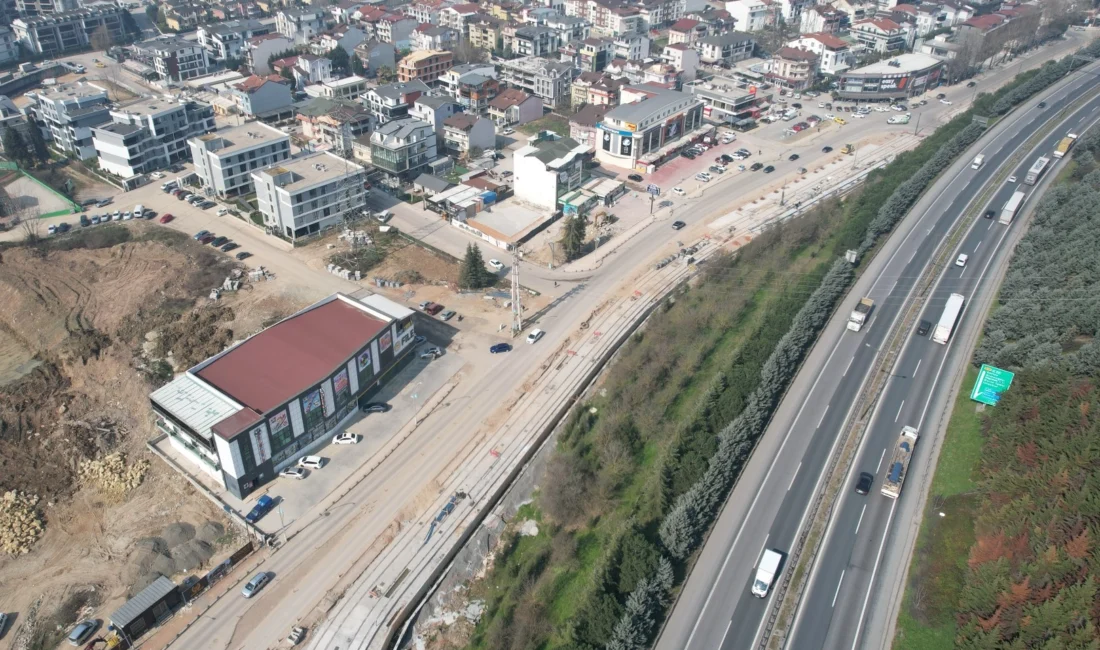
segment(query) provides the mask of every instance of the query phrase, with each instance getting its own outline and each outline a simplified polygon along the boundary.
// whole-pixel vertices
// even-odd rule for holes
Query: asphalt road
[[[1050,106],[1045,112],[1034,108],[1035,100],[1019,111],[983,150],[988,161],[980,171],[966,166],[919,215],[905,238],[880,268],[867,294],[875,300],[876,308],[863,332],[834,335],[817,354],[826,358],[805,375],[811,384],[750,503],[732,505],[739,523],[711,536],[708,546],[717,543],[721,552],[705,553],[693,571],[709,584],[704,598],[682,599],[676,610],[688,612],[692,620],[669,625],[657,648],[750,648],[759,636],[771,599],[752,598],[749,588],[756,564],[765,547],[785,552],[793,545],[828,458],[877,352],[912,287],[946,233],[998,167],[1060,107],[1096,84],[1096,78],[1088,73],[1043,98]],[[879,495],[880,476],[870,497],[846,498],[834,529],[846,531],[829,540],[827,555],[807,597],[812,602],[799,622],[794,647],[850,647],[870,592],[868,587],[893,501]],[[882,450],[894,443],[903,423],[918,422],[946,348],[920,337],[904,355],[887,388],[888,393],[855,467],[875,471]],[[961,249],[972,254],[965,269],[950,269],[940,291],[968,293],[1006,230],[994,221],[979,219]],[[937,321],[945,299],[938,292],[927,308]],[[992,203],[997,212],[1015,187],[1002,189]],[[1077,114],[1081,120],[1100,107],[1099,99]],[[850,296],[841,311],[846,315],[860,296]],[[1036,156],[1028,155],[1018,176],[1022,177]],[[1051,150],[1057,139],[1052,135],[1038,150]],[[1067,128],[1055,132],[1061,138]]]

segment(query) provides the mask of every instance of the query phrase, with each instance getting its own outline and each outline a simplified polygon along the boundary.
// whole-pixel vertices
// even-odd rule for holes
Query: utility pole
[[[922,114],[918,112],[916,123],[914,127],[914,135],[917,135],[919,128],[920,119]]]
[[[512,314],[513,318],[512,323],[512,333],[513,337],[518,336],[523,330],[522,321],[521,288],[519,278],[520,259],[518,246],[513,246],[512,251],[512,288],[511,292]]]

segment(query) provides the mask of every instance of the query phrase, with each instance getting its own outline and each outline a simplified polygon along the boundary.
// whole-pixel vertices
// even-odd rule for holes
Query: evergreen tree
[[[46,142],[38,126],[31,121],[29,132],[29,144],[34,157],[42,164],[48,163],[50,159],[50,153]]]
[[[366,76],[368,72],[366,67],[358,56],[353,56],[350,58],[351,64],[351,73],[360,76]]]
[[[333,70],[345,73],[349,70],[349,56],[346,50],[341,46],[338,45],[328,53],[327,58],[331,61]]]
[[[492,277],[485,267],[484,261],[479,248],[473,244],[469,244],[461,267],[459,283],[461,288],[468,289],[479,289],[487,286],[491,277]]]
[[[8,126],[3,135],[4,152],[22,168],[28,168],[32,166],[33,162],[30,149],[26,145],[21,133]]]
[[[562,249],[567,261],[574,260],[582,255],[584,247],[584,242],[586,231],[586,222],[584,218],[578,215],[574,215],[566,218],[566,222],[564,226],[560,242]]]

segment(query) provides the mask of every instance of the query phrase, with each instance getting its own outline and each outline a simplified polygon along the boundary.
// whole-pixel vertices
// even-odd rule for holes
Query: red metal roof
[[[260,413],[265,413],[319,382],[344,364],[389,323],[336,299],[281,322],[248,339],[199,371],[197,375],[239,403]]]

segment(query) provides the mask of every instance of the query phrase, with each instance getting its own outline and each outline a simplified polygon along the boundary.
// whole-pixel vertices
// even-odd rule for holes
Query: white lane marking
[[[732,625],[732,618],[731,618],[723,635],[722,644],[719,646],[724,645],[724,640],[725,638],[728,634],[729,630]]]
[[[836,592],[835,592],[831,607],[835,607],[835,604],[846,573],[846,569],[843,571],[837,586]]]
[[[820,428],[821,425],[825,416],[826,415],[829,408],[829,405],[827,405],[818,423],[816,428]]]
[[[793,475],[790,483],[787,490],[788,491],[793,487],[793,483],[794,483],[796,479],[802,463],[800,462]]]
[[[898,499],[893,499],[893,502],[883,535],[876,557],[872,573],[868,584],[871,586],[867,590],[856,629],[851,650],[855,650],[858,645],[864,619],[871,594],[876,590],[873,587],[875,579],[883,551],[885,543],[890,533],[890,527],[898,503]]]
[[[913,372],[912,377],[915,378],[916,376],[922,361],[922,359],[919,359],[917,364]]]
[[[994,220],[990,220],[990,223],[988,227],[987,225],[987,231],[991,229],[995,222]]]
[[[974,252],[976,253],[977,250],[980,246],[983,240],[980,240],[976,246],[975,247]]]
[[[858,521],[854,533],[858,534],[861,524],[863,518],[866,510],[867,504],[864,504],[862,511],[861,509],[861,514]]]
[[[907,263],[907,264],[912,262],[916,255],[919,250],[919,248],[914,250],[913,254],[909,259]]]
[[[854,361],[854,355],[847,365],[843,374],[842,373],[842,377],[846,376],[847,373],[851,366]]]
[[[765,550],[767,545],[767,541],[770,536],[770,533],[765,535],[765,539],[759,552],[756,560],[754,563],[752,568],[755,569]]]
[[[880,454],[880,459],[877,466],[876,467],[876,473],[879,473],[878,472],[881,467],[882,461],[883,461],[886,449],[884,448],[881,455]]]
[[[905,400],[902,400],[901,405],[900,403],[899,408],[896,416],[894,421],[897,422],[899,417],[900,417],[901,410],[903,409]]]
[[[898,284],[898,280],[894,280],[896,281],[892,284],[890,291],[889,290],[888,294],[893,292],[893,290],[897,285]]]

